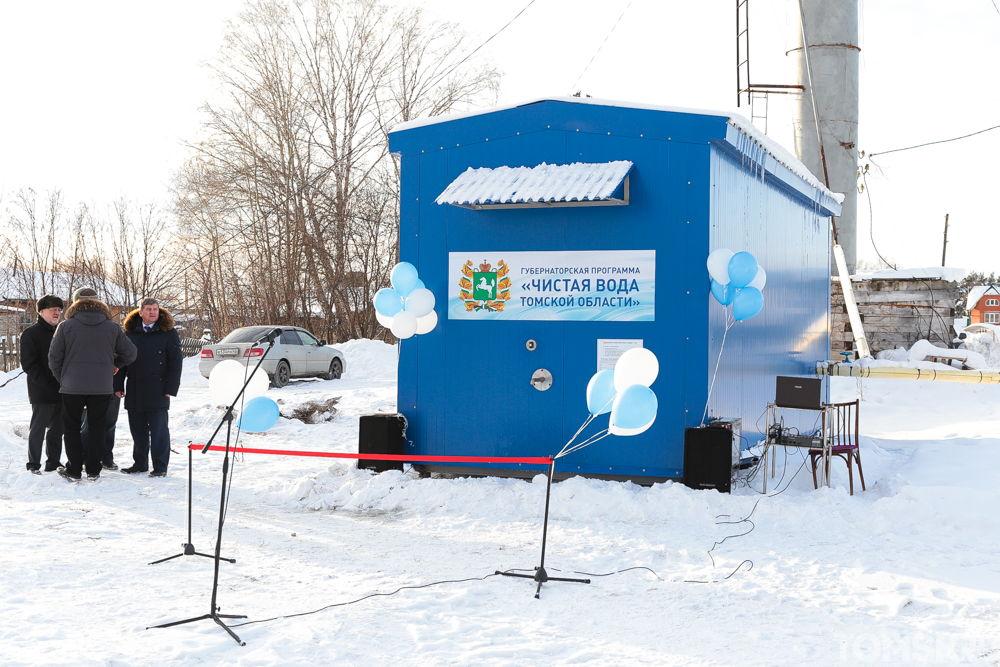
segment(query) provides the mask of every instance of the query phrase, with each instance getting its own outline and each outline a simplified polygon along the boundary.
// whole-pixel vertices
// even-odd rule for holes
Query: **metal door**
[[[563,373],[563,323],[557,322],[477,321],[453,321],[448,322],[454,341],[461,341],[461,345],[449,346],[446,352],[445,380],[447,409],[445,441],[453,452],[467,454],[485,452],[501,456],[538,456],[556,453],[561,445],[560,439],[563,428],[562,404],[565,381]],[[543,380],[531,382],[535,374]]]

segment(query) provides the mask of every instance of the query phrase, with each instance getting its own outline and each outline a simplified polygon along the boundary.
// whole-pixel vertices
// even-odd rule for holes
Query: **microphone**
[[[255,344],[267,343],[271,343],[281,336],[282,332],[282,328],[276,328],[264,336],[259,339]]]

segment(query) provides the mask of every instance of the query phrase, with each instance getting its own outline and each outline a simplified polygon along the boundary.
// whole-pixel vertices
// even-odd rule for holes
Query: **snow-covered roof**
[[[0,305],[0,311],[19,312],[24,312],[24,309],[10,306]]]
[[[959,282],[966,276],[966,269],[949,267],[927,267],[925,268],[916,268],[892,270],[866,271],[860,271],[850,277],[853,281],[878,280],[932,279]]]
[[[631,161],[614,161],[606,163],[576,163],[565,165],[552,165],[543,163],[534,167],[469,168],[451,183],[435,200],[437,204],[469,205],[476,204],[513,204],[535,202],[577,202],[607,200],[614,194],[633,166]]]
[[[66,299],[78,288],[88,286],[97,290],[101,299],[110,305],[117,306],[137,305],[141,297],[129,293],[122,287],[109,281],[73,274],[58,272],[25,271],[20,269],[0,268],[0,299],[19,301],[33,301],[46,294],[54,294]]]
[[[991,292],[991,293],[1000,295],[1000,289],[992,285],[976,285],[971,288],[968,294],[966,307],[967,311],[971,311],[986,294]]]
[[[713,116],[726,118],[728,123],[751,139],[776,160],[805,181],[838,203],[843,203],[845,195],[841,193],[834,193],[824,186],[803,163],[777,142],[755,126],[744,116],[727,111],[723,111],[656,105],[614,100],[565,96],[555,96],[538,98],[512,104],[448,115],[415,119],[399,124],[392,129],[393,133],[484,114],[507,110],[548,101],[680,113]]]

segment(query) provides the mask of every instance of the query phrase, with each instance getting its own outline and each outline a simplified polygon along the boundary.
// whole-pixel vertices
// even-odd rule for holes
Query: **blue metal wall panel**
[[[598,338],[639,338],[660,358],[661,374],[653,386],[659,401],[658,420],[648,432],[628,439],[611,436],[565,459],[565,468],[596,474],[680,477],[684,428],[700,423],[721,338],[721,308],[709,300],[705,259],[712,248],[723,246],[754,251],[769,274],[764,313],[730,331],[710,407],[711,415],[743,416],[748,432],[773,391],[773,376],[808,371],[809,362],[824,357],[828,348],[828,233],[818,205],[794,189],[760,179],[748,166],[725,156],[732,151],[723,117],[548,102],[409,130],[391,136],[393,150],[402,152],[401,258],[416,263],[422,279],[435,294],[442,317],[435,332],[402,342],[399,378],[399,406],[410,422],[411,452],[419,454],[533,456],[555,453],[586,417],[585,386],[596,368]],[[483,252],[538,250],[624,250],[653,249],[657,252],[655,322],[450,321],[444,317],[448,291],[448,253]],[[630,206],[477,211],[435,204],[433,200],[466,168],[611,161],[633,160]],[[545,367],[556,379],[550,391],[538,392],[528,384],[532,370]],[[524,347],[529,337],[539,343],[534,353]]]
[[[829,347],[829,296],[830,238],[829,219],[774,185],[758,164],[749,159],[738,161],[714,147],[711,156],[711,232],[710,251],[721,247],[752,252],[767,272],[763,310],[754,318],[735,324],[729,331],[719,358],[725,326],[724,310],[709,294],[706,283],[701,288],[702,297],[709,305],[709,344],[708,371],[710,379],[718,362],[718,373],[708,406],[709,417],[743,417],[743,430],[751,445],[764,433],[766,403],[774,399],[774,378],[778,375],[815,375],[815,361],[827,358]],[[804,432],[813,428],[814,416],[790,411],[785,414],[785,423]]]
[[[390,134],[390,150],[401,155],[419,154],[524,135],[549,129],[574,133],[705,143],[714,138],[725,139],[727,116],[718,116],[556,101],[544,101],[533,104],[427,125]]]

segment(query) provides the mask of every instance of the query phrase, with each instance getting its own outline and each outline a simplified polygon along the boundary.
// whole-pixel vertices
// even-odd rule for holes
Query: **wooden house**
[[[967,300],[967,309],[970,319],[970,324],[1000,324],[1000,288],[993,285],[979,285],[971,288]]]

